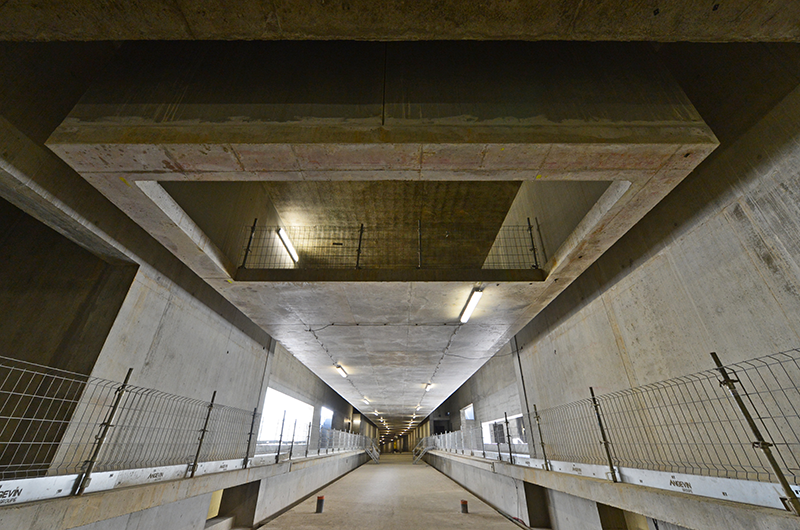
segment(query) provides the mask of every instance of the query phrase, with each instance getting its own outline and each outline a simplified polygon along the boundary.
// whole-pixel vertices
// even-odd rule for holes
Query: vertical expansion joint
[[[418,220],[418,264],[417,268],[420,269],[422,268],[422,233],[421,220]]]

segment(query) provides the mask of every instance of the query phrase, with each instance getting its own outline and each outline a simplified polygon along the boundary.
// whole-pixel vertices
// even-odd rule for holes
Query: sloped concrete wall
[[[430,465],[492,506],[510,516],[519,518],[528,524],[529,520],[524,486],[522,481],[491,471],[491,462],[482,462],[475,465],[466,465],[461,461],[451,458],[444,458],[434,453],[428,453],[424,458]]]
[[[280,512],[320,488],[367,462],[370,458],[364,453],[354,453],[334,458],[327,458],[320,462],[309,461],[307,468],[302,461],[293,465],[290,473],[266,478],[261,481],[254,523],[258,523]]]

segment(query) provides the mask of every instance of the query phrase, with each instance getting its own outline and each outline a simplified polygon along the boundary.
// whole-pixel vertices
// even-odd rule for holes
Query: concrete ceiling
[[[190,49],[139,45],[126,49],[47,142],[51,149],[153,236],[356,407],[367,413],[377,408],[396,431],[405,426],[420,402],[422,420],[647,212],[715,148],[717,140],[647,47],[611,45],[466,44],[459,54],[457,43],[398,45],[387,55],[375,54],[376,44],[302,44],[290,56],[299,62],[285,72],[268,61],[269,52],[231,54],[237,46],[203,44],[193,56]],[[280,271],[240,269],[241,232],[256,217],[276,226],[283,216],[324,224],[372,219],[406,226],[421,217],[436,223],[481,221],[492,234],[503,223],[520,221],[532,207],[542,213],[554,204],[553,215],[571,219],[540,271],[524,271],[529,277],[513,278],[508,271],[403,269],[338,271],[296,268]],[[485,294],[472,320],[461,326],[457,320],[472,288],[485,287]],[[515,198],[520,182],[534,183],[569,181],[571,185],[541,189],[529,186]],[[343,380],[333,368],[340,362],[351,375]],[[582,192],[574,183],[605,181]],[[257,64],[269,74],[248,75]],[[577,209],[578,195],[592,199]],[[255,51],[260,46],[249,43],[239,50]]]
[[[699,2],[692,0],[674,0],[667,2],[608,0],[585,2],[581,0],[465,2],[461,0],[374,1],[370,0],[277,0],[269,2],[186,0],[134,0],[110,4],[80,0],[12,0],[0,3],[0,38],[10,40],[156,40],[295,39],[412,40],[439,39],[591,40],[712,41],[796,41],[800,36],[800,3],[762,0],[739,0]]]

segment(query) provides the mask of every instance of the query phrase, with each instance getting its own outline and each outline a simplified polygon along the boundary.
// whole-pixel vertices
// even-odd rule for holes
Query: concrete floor
[[[518,527],[454,482],[423,462],[413,466],[411,454],[382,455],[380,464],[369,462],[262,527],[267,530],[280,529],[342,529],[367,528],[371,530],[392,529],[410,530],[415,529],[514,529]],[[324,513],[315,513],[317,495],[325,495]],[[469,514],[460,514],[460,502],[463,498],[469,502]]]

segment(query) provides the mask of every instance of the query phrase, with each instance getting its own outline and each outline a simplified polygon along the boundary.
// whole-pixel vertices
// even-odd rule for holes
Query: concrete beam
[[[49,501],[42,501],[16,506],[4,507],[0,512],[0,527],[63,530],[82,526],[166,505],[219,490],[257,481],[264,481],[267,487],[262,489],[261,496],[265,495],[271,481],[280,484],[271,494],[289,500],[282,507],[270,502],[260,507],[259,520],[286,506],[366,462],[368,458],[365,453],[350,452],[312,458],[227,472],[203,475],[193,478],[118,489]],[[307,476],[315,470],[322,470],[322,476]]]
[[[739,0],[700,4],[691,0],[677,0],[665,5],[644,2],[632,5],[624,0],[610,0],[600,3],[565,0],[557,2],[496,2],[475,5],[457,0],[405,2],[394,0],[377,4],[368,0],[338,0],[314,2],[299,0],[281,0],[257,3],[190,0],[139,0],[116,5],[112,11],[99,4],[77,0],[66,2],[21,0],[6,2],[0,8],[0,19],[4,20],[0,38],[18,40],[251,39],[343,39],[366,40],[471,39],[566,40],[739,41],[787,41],[800,39],[800,8],[793,3]]]
[[[465,466],[482,470],[488,474],[494,474],[539,485],[551,490],[559,491],[687,528],[701,528],[705,530],[797,530],[798,518],[788,512],[744,504],[701,497],[682,493],[666,491],[648,487],[631,485],[513,465],[502,462],[489,462],[489,470],[485,460],[445,453],[433,450],[425,457],[430,464],[441,470],[444,462],[451,466]],[[481,484],[477,482],[472,484],[461,484],[468,490],[481,492]],[[483,492],[483,497],[488,498],[489,493],[500,496],[500,492]]]
[[[713,134],[646,45],[555,43],[281,43],[153,44],[126,45],[48,141],[48,146],[129,216],[357,408],[405,417],[423,400],[428,414],[697,166],[718,145]],[[218,181],[322,180],[345,181],[451,181],[452,185],[438,187],[478,196],[463,204],[480,204],[482,196],[514,188],[521,181],[610,181],[592,205],[583,205],[550,251],[541,282],[537,271],[461,275],[453,271],[407,272],[232,271],[242,257],[223,256],[224,241],[213,241],[183,209],[225,209],[214,218],[242,220],[231,211],[241,204],[214,199],[190,201],[163,192]],[[454,192],[423,194],[422,209],[443,222],[455,219]],[[468,325],[453,327],[476,280],[488,284],[485,299]],[[378,184],[371,195],[346,194],[337,200],[334,186],[326,187],[337,211],[382,195]],[[399,194],[386,218],[407,219],[408,196]],[[484,223],[499,226],[501,217],[488,198]],[[344,381],[332,368],[338,361],[353,375]],[[560,200],[570,204],[575,186],[564,186]],[[362,396],[388,398],[364,408]],[[481,209],[462,208],[481,223]],[[481,266],[457,260],[451,268]],[[457,181],[498,181],[483,186]],[[427,382],[435,384],[429,394],[422,389]]]

